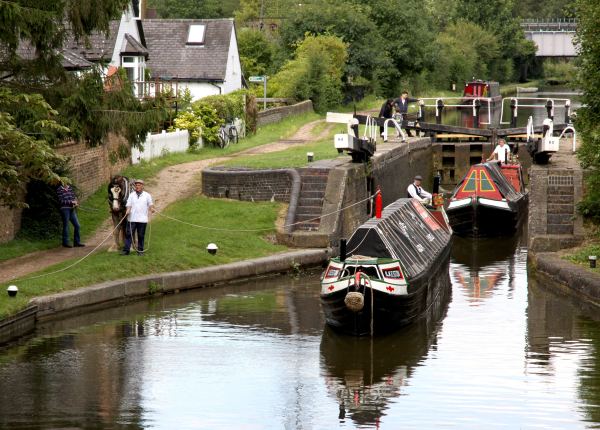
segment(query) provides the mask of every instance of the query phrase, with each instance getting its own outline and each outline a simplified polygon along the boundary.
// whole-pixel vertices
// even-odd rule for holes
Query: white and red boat
[[[392,331],[415,320],[424,315],[441,291],[450,287],[448,271],[452,232],[442,204],[435,209],[426,207],[415,199],[402,198],[386,207],[379,218],[372,218],[356,229],[347,244],[348,253],[342,249],[340,257],[332,258],[322,276],[320,297],[327,324],[336,330],[358,336]]]

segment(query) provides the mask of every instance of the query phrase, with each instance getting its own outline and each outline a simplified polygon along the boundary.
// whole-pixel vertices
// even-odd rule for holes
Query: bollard
[[[474,128],[479,128],[480,126],[480,115],[481,101],[480,99],[476,99],[473,101],[474,105]]]
[[[217,253],[218,247],[215,243],[209,243],[206,249],[211,255],[215,255]]]
[[[513,98],[512,98],[510,102],[511,115],[510,126],[512,128],[516,128],[517,124],[517,99]]]
[[[438,99],[436,103],[436,124],[441,124],[442,122],[442,113],[444,106],[443,100],[442,99]]]
[[[312,152],[307,152],[307,161],[310,162],[308,163],[313,162],[314,158],[314,153]]]
[[[425,108],[424,104],[425,104],[423,100],[419,100],[419,105],[418,116],[417,120],[421,122],[425,122]]]
[[[589,261],[590,268],[596,268],[596,264],[597,256],[593,255],[595,256],[590,256],[588,257]]]
[[[15,285],[10,285],[7,289],[7,293],[9,296],[10,297],[14,297],[17,295],[18,291],[18,287]]]
[[[571,123],[570,114],[570,100],[567,100],[565,103],[565,115],[564,119],[566,125],[567,124]]]
[[[552,120],[554,120],[554,103],[552,99],[548,99],[546,103],[547,117]]]

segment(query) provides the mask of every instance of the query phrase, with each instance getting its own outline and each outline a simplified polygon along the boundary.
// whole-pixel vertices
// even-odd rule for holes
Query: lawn
[[[589,267],[589,256],[596,256],[600,260],[600,244],[597,239],[595,239],[586,244],[582,247],[578,248],[571,254],[566,255],[561,257],[572,262],[579,265],[584,266],[588,270],[596,273],[600,273],[600,261],[597,262],[597,267],[593,269]]]
[[[259,128],[256,133],[225,149],[210,147],[200,149],[196,152],[176,153],[128,167],[123,174],[129,177],[149,179],[153,177],[164,168],[174,165],[193,161],[230,155],[250,148],[274,142],[278,140],[288,138],[296,132],[300,127],[309,122],[323,118],[315,113],[308,113],[289,117],[275,124],[270,124]],[[82,229],[82,240],[85,242],[109,216],[106,193],[106,185],[102,185],[95,193],[83,199],[78,215]],[[56,226],[56,231],[52,238],[44,240],[33,240],[21,237],[0,245],[0,261],[6,260],[37,251],[53,248],[61,244],[60,226]]]
[[[221,264],[269,255],[286,250],[284,246],[274,244],[275,223],[281,204],[268,202],[254,203],[202,197],[194,197],[174,203],[164,211],[165,215],[193,224],[200,225],[207,228],[194,227],[174,221],[156,214],[148,227],[146,237],[147,255],[140,257],[134,254],[123,256],[105,251],[98,251],[70,268],[54,273],[74,264],[77,260],[70,260],[9,283],[19,286],[19,293],[15,299],[0,293],[0,319],[23,309],[31,298],[69,290],[106,281],[155,273],[176,271]],[[209,254],[205,247],[210,243],[216,243],[219,249],[216,255]],[[8,284],[3,284],[1,288],[5,290]]]

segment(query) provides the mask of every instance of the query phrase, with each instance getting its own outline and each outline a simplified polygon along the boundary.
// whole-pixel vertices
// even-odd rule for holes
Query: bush
[[[189,139],[190,148],[192,149],[197,145],[199,137],[202,137],[204,143],[215,145],[218,143],[218,135],[219,129],[225,122],[229,122],[236,118],[240,118],[244,119],[246,126],[246,131],[254,132],[256,127],[256,117],[257,113],[256,109],[249,108],[252,104],[256,105],[254,96],[246,90],[240,90],[228,94],[208,96],[191,103],[188,110],[180,112],[174,122],[175,127],[188,130],[190,138]]]
[[[341,39],[335,36],[315,36],[307,35],[303,41],[297,46],[294,59],[289,61],[272,79],[272,86],[275,90],[277,97],[291,98],[297,101],[309,99],[313,101],[314,108],[318,112],[322,112],[333,106],[338,105],[342,100],[342,83],[341,79],[347,57],[347,46]]]

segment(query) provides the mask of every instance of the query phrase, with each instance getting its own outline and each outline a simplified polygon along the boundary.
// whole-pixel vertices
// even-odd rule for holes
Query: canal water
[[[0,350],[0,429],[339,429],[364,428],[401,429],[569,429],[600,428],[600,324],[591,313],[556,293],[549,282],[528,275],[524,234],[511,239],[488,241],[455,239],[450,270],[452,293],[433,316],[393,335],[371,339],[340,336],[325,328],[319,301],[319,271],[181,293],[86,315],[42,326],[34,336]]]

